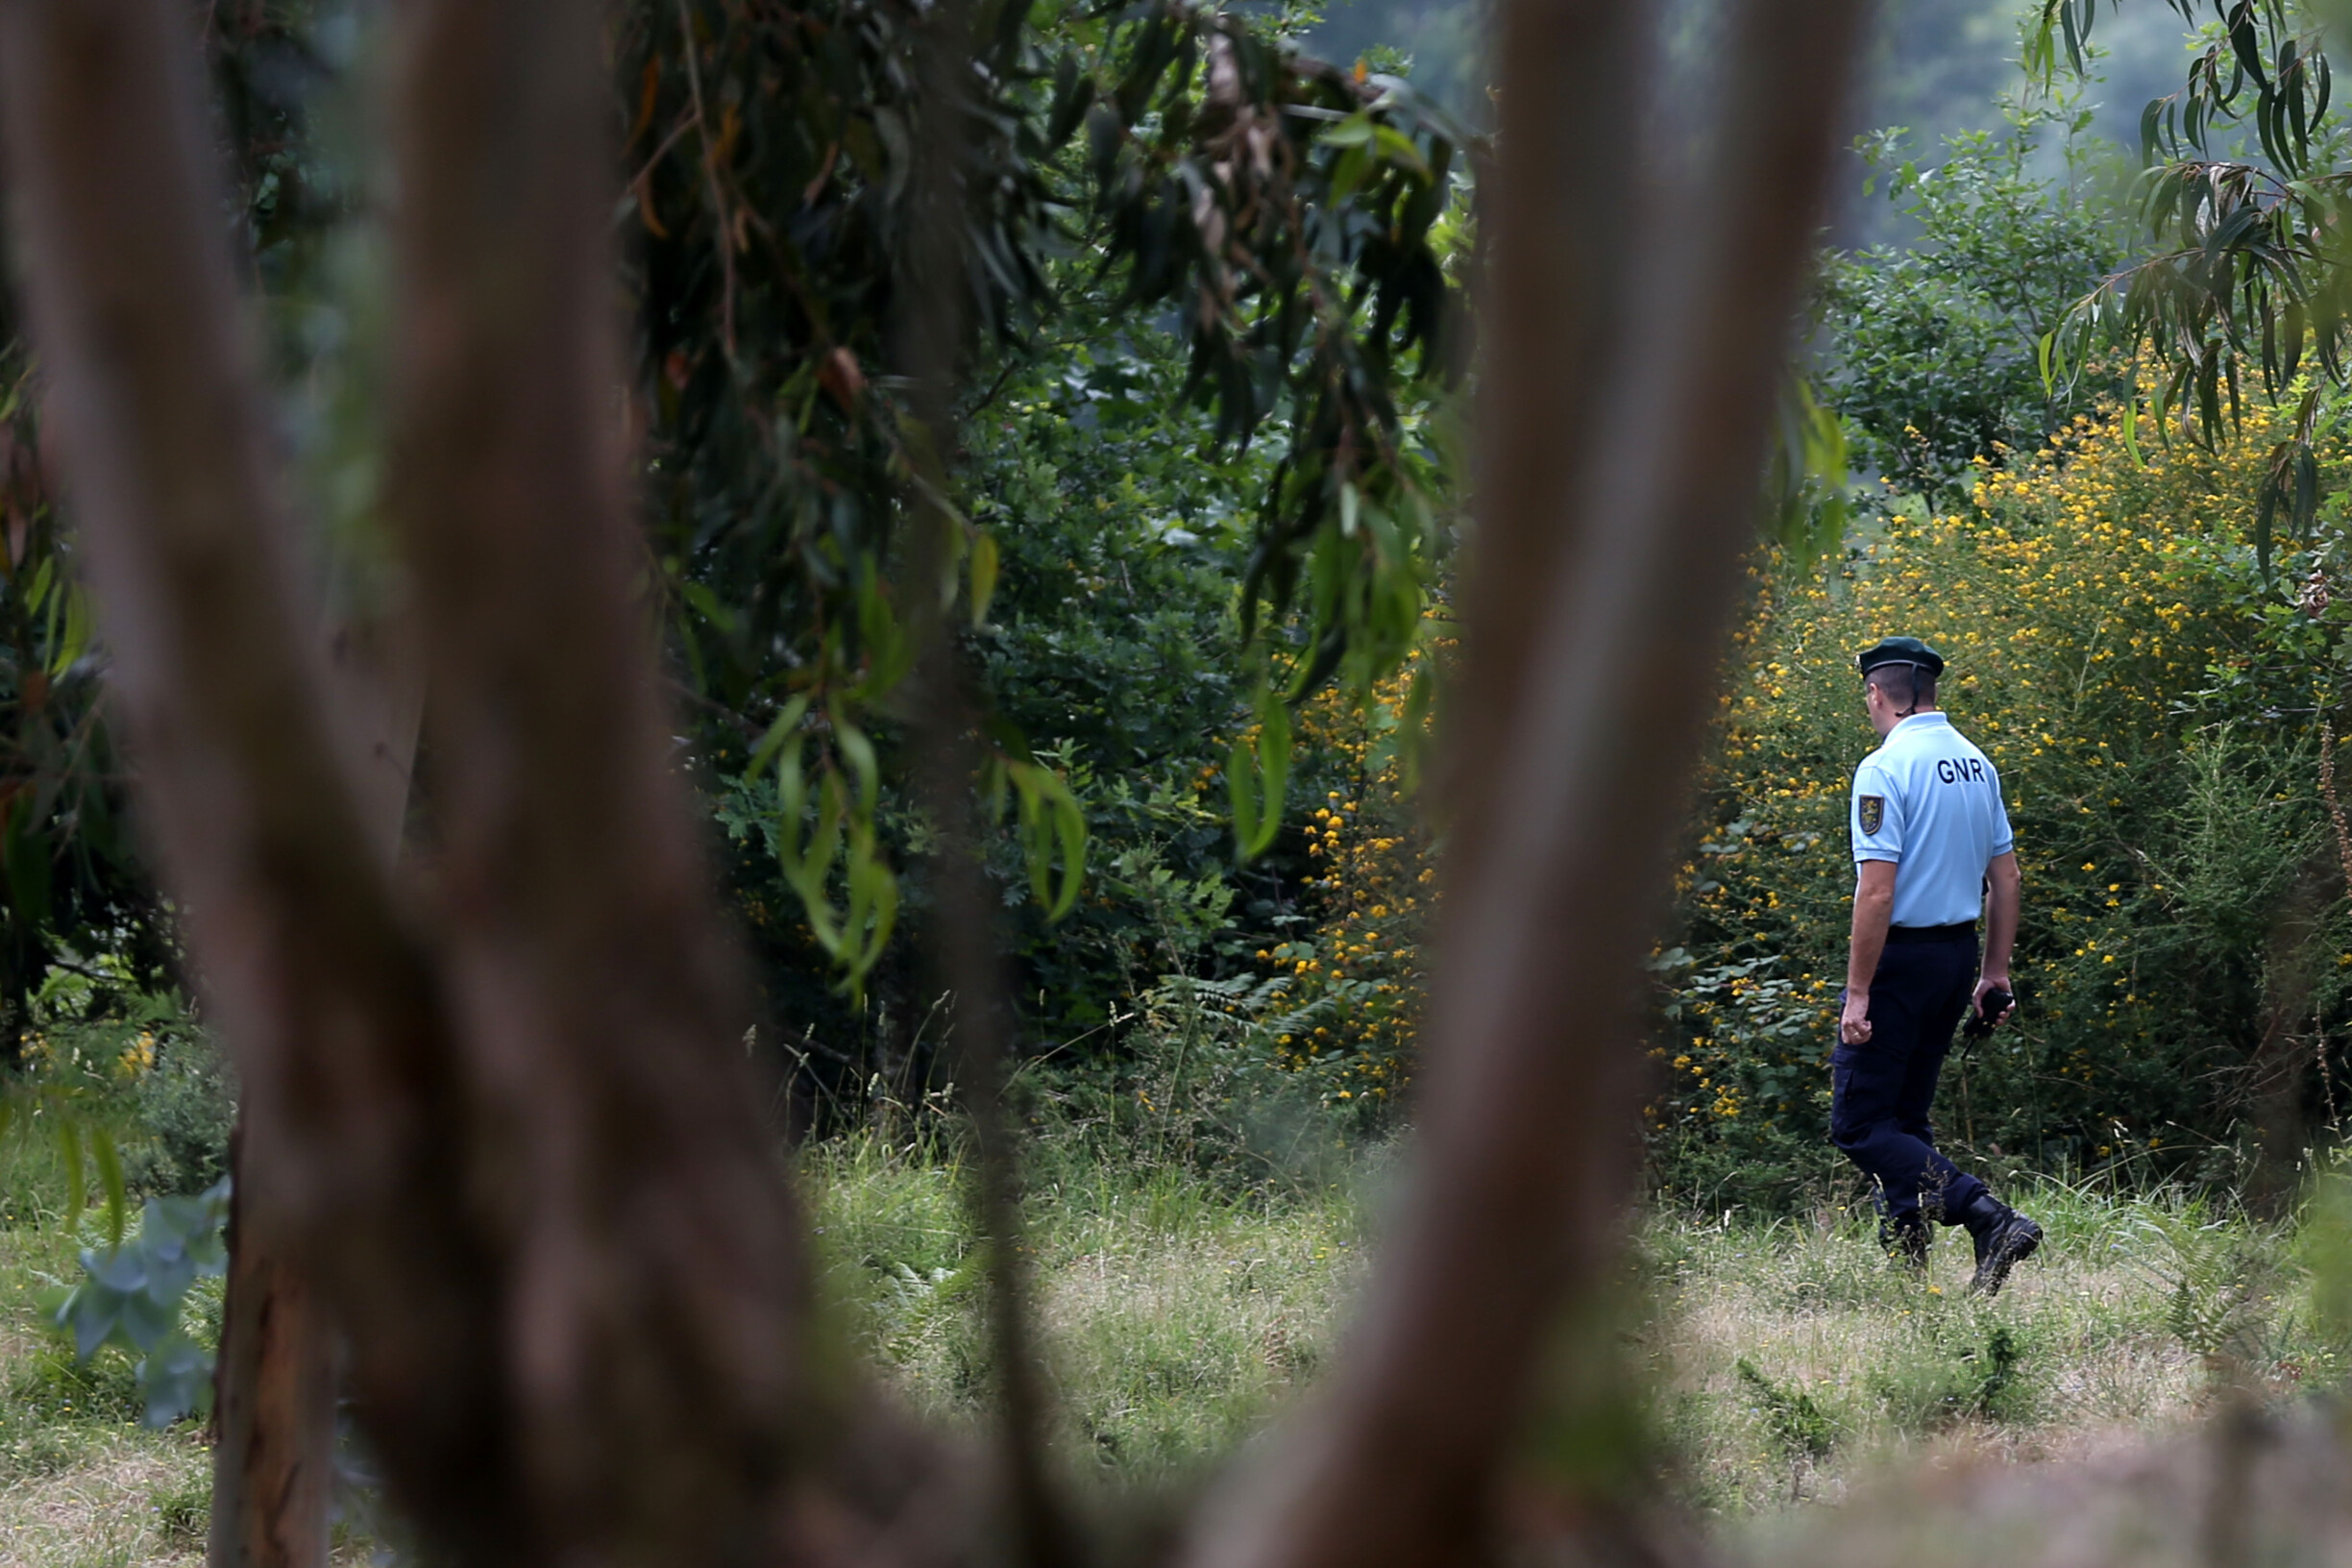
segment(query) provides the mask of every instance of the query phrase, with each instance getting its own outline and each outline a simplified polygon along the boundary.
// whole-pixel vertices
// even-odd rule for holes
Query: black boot
[[[1972,1291],[1989,1296],[1998,1293],[2014,1264],[2034,1253],[2044,1237],[2039,1224],[1985,1194],[1980,1195],[1958,1216],[1973,1239],[1976,1264],[1971,1286]]]
[[[1927,1265],[1931,1237],[1922,1215],[1915,1212],[1892,1218],[1882,1218],[1879,1229],[1880,1245],[1895,1262],[1914,1272],[1923,1272]]]

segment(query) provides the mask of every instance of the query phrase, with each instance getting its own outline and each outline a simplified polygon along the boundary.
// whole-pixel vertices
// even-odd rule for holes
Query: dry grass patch
[[[89,1425],[76,1433],[69,1459],[51,1473],[20,1475],[0,1487],[0,1568],[98,1568],[102,1565],[163,1565],[202,1561],[206,1520],[201,1502],[208,1488],[209,1453],[191,1436]]]

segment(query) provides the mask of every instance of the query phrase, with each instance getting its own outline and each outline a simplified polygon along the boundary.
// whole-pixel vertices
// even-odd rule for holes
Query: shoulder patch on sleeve
[[[1875,795],[1861,795],[1857,799],[1859,826],[1865,835],[1874,835],[1880,830],[1884,817],[1884,796]]]

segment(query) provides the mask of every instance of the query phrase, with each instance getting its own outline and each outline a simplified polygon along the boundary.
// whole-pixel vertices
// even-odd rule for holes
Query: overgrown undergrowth
[[[1972,1257],[1965,1232],[1944,1231],[1924,1279],[1893,1269],[1875,1245],[1875,1217],[1826,1203],[1795,1219],[1653,1213],[1640,1222],[1630,1267],[1632,1374],[1650,1414],[1651,1467],[1661,1488],[1710,1514],[1738,1517],[1839,1497],[1889,1464],[2065,1458],[2183,1426],[2223,1396],[2276,1401],[2340,1382],[2343,1355],[2315,1311],[2307,1228],[2261,1221],[2181,1190],[2102,1191],[2046,1181],[2014,1195],[2047,1227],[2049,1240],[1997,1299],[1968,1294]],[[1258,1432],[1331,1356],[1374,1251],[1390,1151],[1375,1146],[1321,1188],[1217,1190],[1177,1170],[1044,1157],[1028,1204],[1025,1243],[1061,1411],[1055,1437],[1066,1471],[1112,1482],[1174,1482]],[[832,1290],[851,1333],[911,1401],[937,1413],[976,1417],[988,1394],[976,1253],[950,1162],[870,1137],[828,1144],[809,1154]]]
[[[1742,1514],[1842,1498],[1855,1482],[1890,1465],[2069,1458],[2183,1426],[2222,1397],[2277,1401],[2340,1381],[2342,1355],[2314,1311],[2306,1232],[2291,1224],[2265,1224],[2170,1190],[2143,1194],[2100,1193],[2046,1182],[2013,1194],[2048,1231],[2043,1250],[1991,1301],[1968,1294],[1973,1260],[1965,1232],[1944,1231],[1924,1279],[1892,1269],[1874,1243],[1875,1219],[1828,1206],[1801,1218],[1746,1225],[1737,1218],[1652,1217],[1641,1230],[1641,1267],[1653,1306],[1638,1338],[1671,1484],[1707,1512]]]
[[[1947,1231],[1924,1280],[1889,1268],[1867,1216],[1825,1204],[1794,1220],[1655,1213],[1640,1222],[1628,1279],[1638,1306],[1621,1336],[1651,1416],[1648,1468],[1661,1490],[1729,1525],[1843,1497],[1874,1474],[1900,1467],[2070,1458],[2183,1426],[2222,1396],[2277,1401],[2340,1381],[2340,1353],[2318,1326],[2309,1265],[2320,1227],[2260,1222],[2170,1190],[2134,1195],[2043,1185],[2015,1194],[2049,1230],[2049,1241],[1996,1301],[1969,1297],[1966,1237]],[[1384,1188],[1399,1158],[1386,1144],[1335,1146],[1311,1181],[1207,1182],[1188,1167],[1047,1132],[1032,1149],[1023,1243],[1058,1409],[1052,1437],[1062,1471],[1079,1486],[1181,1488],[1263,1428],[1329,1361],[1376,1247]],[[126,1367],[110,1352],[86,1368],[41,1324],[41,1298],[69,1275],[76,1242],[35,1151],[0,1149],[24,1202],[0,1236],[0,1566],[193,1561],[202,1552],[209,1458],[192,1428],[143,1432]],[[840,1336],[919,1409],[976,1424],[991,1395],[980,1257],[952,1141],[871,1131],[805,1148],[798,1156]]]

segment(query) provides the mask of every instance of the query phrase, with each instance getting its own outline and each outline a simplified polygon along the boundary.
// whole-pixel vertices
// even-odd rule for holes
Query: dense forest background
[[[2276,1121],[2333,1123],[2340,982],[2316,728],[2334,711],[2334,523],[2320,520],[2284,578],[2250,550],[2267,404],[2219,449],[2125,454],[2117,410],[2136,373],[2111,359],[2047,381],[2037,350],[2083,297],[2146,248],[2121,190],[2138,103],[2178,77],[2185,35],[2159,7],[2101,19],[2089,84],[2030,93],[2016,62],[2026,7],[1911,0],[1881,12],[1859,127],[1814,290],[1806,375],[1841,429],[1847,533],[1827,551],[1764,545],[1714,760],[1698,788],[1680,928],[1660,949],[1654,1174],[1670,1191],[1776,1206],[1841,1178],[1823,1142],[1822,1029],[1844,918],[1839,793],[1867,738],[1842,683],[1848,647],[1899,628],[1938,639],[1956,662],[1955,711],[2009,774],[2029,863],[2022,1029],[1962,1066],[1961,1140],[1997,1163],[2240,1182]],[[1470,337],[1478,12],[1360,4],[1251,24],[1341,61],[1334,77],[1400,70],[1393,178],[1422,182],[1426,279],[1382,278],[1372,250],[1348,262],[1399,296],[1401,336],[1368,339],[1391,551],[1366,582],[1403,606],[1379,657],[1335,659],[1324,534],[1268,531],[1324,436],[1308,381],[1220,382],[1156,252],[1149,203],[996,276],[998,321],[975,341],[953,478],[983,618],[964,634],[1000,755],[991,865],[1016,976],[1020,1090],[1117,1139],[1147,1123],[1210,1164],[1252,1170],[1313,1121],[1384,1136],[1407,1099],[1443,831],[1421,785],[1454,645],[1449,567],[1461,499],[1459,359]],[[646,315],[639,345],[655,582],[693,775],[763,1000],[754,1038],[795,1127],[817,1135],[956,1097],[948,990],[923,957],[935,844],[911,786],[887,611],[805,499],[760,489],[761,435],[723,401],[721,332],[803,332],[786,275],[714,276],[696,164],[668,154],[646,162],[626,255]],[[25,1066],[116,1059],[136,1041],[176,1108],[138,1168],[193,1190],[221,1169],[229,1101],[126,820],[72,537],[40,475],[36,371],[19,343],[10,355],[13,790],[4,988]],[[347,600],[368,600],[382,364],[380,212],[357,146],[375,108],[361,60],[369,12],[334,5],[255,12],[213,43],[280,383],[282,429]],[[868,349],[845,348],[775,386],[801,429],[791,461],[820,485],[901,460],[864,393]],[[642,154],[689,89],[648,23],[643,84],[617,106]],[[1032,201],[1071,202],[1111,168],[1060,152],[1023,170]],[[866,619],[794,645],[779,607],[805,600]],[[430,855],[430,745],[410,814],[416,851]],[[851,288],[826,307],[873,324],[875,302]],[[796,186],[808,172],[787,159],[747,177]]]

